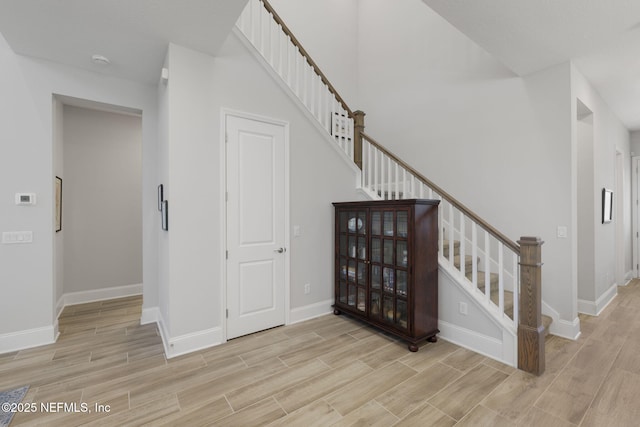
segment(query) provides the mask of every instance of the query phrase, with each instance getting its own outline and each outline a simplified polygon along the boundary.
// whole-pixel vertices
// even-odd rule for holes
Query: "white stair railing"
[[[439,242],[440,264],[457,276],[460,281],[468,286],[470,292],[478,297],[502,319],[516,330],[518,323],[519,281],[519,262],[520,250],[519,245],[504,236],[423,176],[380,145],[370,137],[362,133],[362,188],[373,197],[389,200],[396,199],[419,198],[437,199],[441,201],[439,211]]]
[[[268,2],[260,0],[250,0],[235,25],[252,44],[282,80],[328,133],[335,138],[336,142],[350,159],[354,160],[354,146],[353,142],[354,124],[353,113],[313,60],[273,9]]]

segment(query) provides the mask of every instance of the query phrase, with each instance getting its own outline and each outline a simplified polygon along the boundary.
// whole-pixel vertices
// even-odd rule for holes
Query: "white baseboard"
[[[168,359],[221,344],[225,342],[222,335],[222,327],[217,327],[209,329],[170,338],[165,345],[165,352]],[[165,341],[163,334],[163,342]]]
[[[53,343],[56,341],[59,335],[58,324],[56,319],[52,325],[40,328],[25,330],[7,334],[0,335],[0,354]],[[68,293],[62,295],[56,304],[56,318],[58,319],[64,308],[69,305],[79,304],[97,301],[124,297],[142,294],[143,286],[142,284],[131,285],[87,291]]]
[[[591,301],[584,300],[578,299],[578,312],[594,316],[598,316],[611,301],[616,297],[617,293],[617,285],[613,284],[610,288],[601,295],[595,302]]]
[[[438,337],[475,352],[513,366],[513,360],[504,360],[506,357],[511,358],[513,343],[507,343],[511,348],[505,350],[503,342],[496,338],[484,335],[476,332],[450,323],[442,320],[438,320],[438,327],[440,331]]]
[[[289,324],[292,324],[308,320],[328,314],[333,312],[332,304],[335,303],[333,299],[318,303],[312,304],[305,306],[291,309],[290,314],[290,320]]]
[[[151,308],[143,308],[142,311],[140,322],[141,325],[144,325],[152,323],[159,323],[160,316],[160,312],[158,307],[153,307]]]
[[[0,354],[48,344],[54,343],[57,337],[57,322],[56,325],[52,325],[44,327],[31,329],[10,333],[0,335]]]
[[[217,327],[175,337],[171,337],[159,308],[153,307],[142,310],[141,324],[157,323],[164,347],[166,359],[169,359],[189,353],[221,344],[225,342],[222,335],[222,327]]]
[[[633,281],[634,276],[634,272],[632,269],[625,274],[625,282],[626,280],[625,287],[632,279]]]
[[[60,298],[63,300],[62,307],[70,305],[81,304],[98,301],[112,299],[120,298],[137,295],[141,295],[143,292],[143,284],[135,284],[131,285],[122,286],[85,291],[66,293]],[[59,300],[58,307],[61,305]]]

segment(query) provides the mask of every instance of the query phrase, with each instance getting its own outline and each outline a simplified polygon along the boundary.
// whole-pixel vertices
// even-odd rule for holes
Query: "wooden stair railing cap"
[[[518,241],[521,247],[523,252],[535,251],[534,247],[540,247],[545,243],[539,237],[523,236]],[[519,263],[521,266],[532,267],[541,267],[543,264],[540,258],[541,255],[538,250],[538,253],[533,253],[528,257]]]
[[[540,239],[542,238],[531,236],[522,236],[517,242],[521,245],[529,245],[538,246],[543,244],[545,242]]]

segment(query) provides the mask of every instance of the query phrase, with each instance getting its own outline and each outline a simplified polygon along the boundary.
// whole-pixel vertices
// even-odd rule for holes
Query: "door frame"
[[[640,179],[639,171],[640,163],[640,156],[634,156],[632,159],[632,194],[631,198],[632,210],[632,260],[633,266],[632,264],[633,277],[640,277],[640,271],[639,267],[640,263],[640,227],[638,223],[640,219],[638,200],[640,199],[639,191],[640,191],[638,179]]]
[[[286,248],[290,249],[290,163],[289,122],[269,117],[222,107],[220,121],[220,173],[220,185],[219,189],[220,199],[220,217],[222,218],[220,232],[221,239],[220,244],[221,263],[220,273],[221,292],[219,304],[223,342],[227,342],[227,319],[226,315],[227,303],[227,261],[226,257],[227,245],[227,208],[226,204],[227,174],[226,129],[226,118],[232,116],[244,119],[264,122],[270,124],[283,127],[284,131],[284,141],[285,187],[284,191],[285,215],[284,219],[285,225],[285,234],[284,239]],[[284,297],[285,325],[290,324],[290,250],[284,252]]]

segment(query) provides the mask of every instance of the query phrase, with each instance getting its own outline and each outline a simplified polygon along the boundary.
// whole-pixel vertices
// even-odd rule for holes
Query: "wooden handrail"
[[[405,169],[411,173],[447,201],[474,221],[517,254],[520,255],[520,246],[488,223],[440,187],[425,177],[412,167],[400,159],[394,154],[385,148],[379,143],[362,131],[361,136],[378,149],[384,153]]]
[[[263,4],[265,8],[272,16],[276,23],[280,25],[283,31],[291,40],[293,44],[297,47],[308,63],[320,77],[322,82],[327,86],[329,90],[336,98],[343,108],[347,111],[349,118],[353,118],[354,114],[340,95],[308,53],[286,25],[267,0],[260,0]]]

